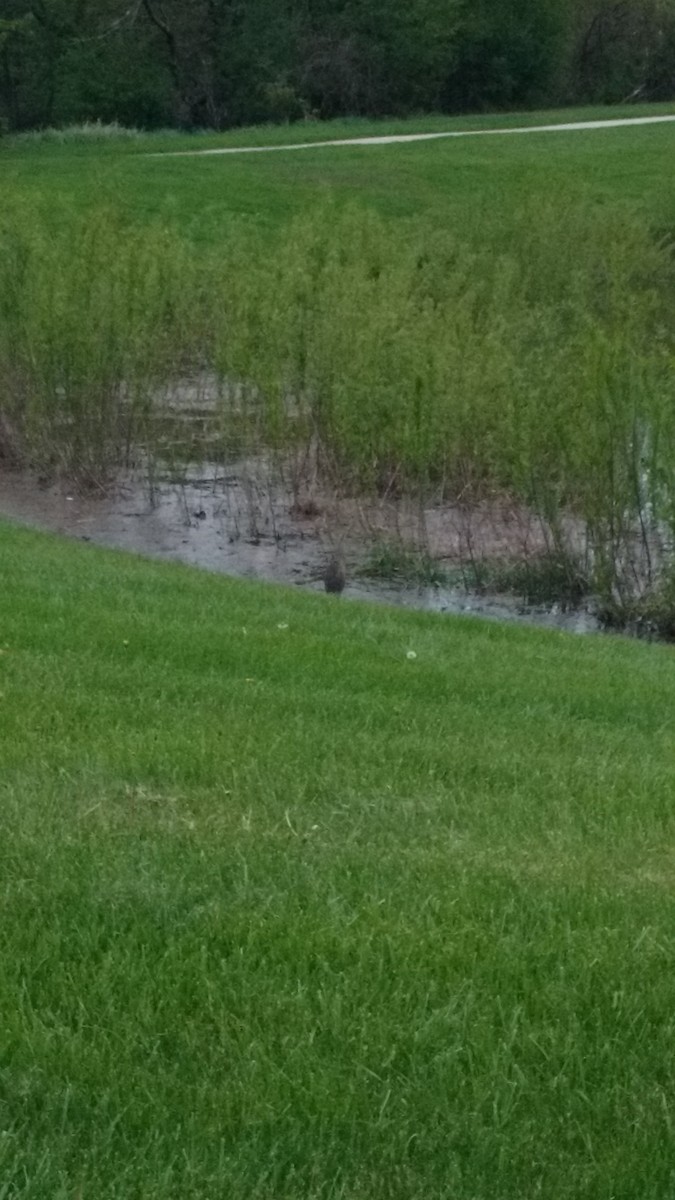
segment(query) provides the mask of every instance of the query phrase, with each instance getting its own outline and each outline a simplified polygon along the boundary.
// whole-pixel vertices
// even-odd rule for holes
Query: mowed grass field
[[[673,779],[674,649],[610,637],[586,639],[465,619],[443,619],[238,582],[66,542],[0,523],[0,1199],[5,1200],[185,1200],[670,1200],[675,1193],[675,786]],[[433,225],[507,239],[510,215],[539,196],[642,211],[655,228],[672,229],[675,125],[635,129],[215,158],[150,158],[144,151],[197,144],[190,138],[59,146],[7,140],[0,145],[0,203],[57,225],[106,204],[135,222],[176,226],[198,245],[215,246],[232,221],[249,221],[270,234],[326,196],[360,201],[392,221],[426,217]]]
[[[0,875],[1,883],[0,1173],[2,1196],[21,1198],[369,1198],[668,1200],[675,1186],[672,1132],[675,1072],[675,851],[673,809],[675,672],[672,648],[607,637],[586,639],[465,619],[448,620],[234,581],[78,545],[5,525],[0,525]]]
[[[545,124],[579,120],[675,114],[675,105],[647,105],[466,118],[437,117],[373,123],[361,121],[314,123],[272,129],[240,130],[220,135],[150,135],[142,138],[56,143],[7,138],[0,146],[0,200],[38,203],[45,220],[56,220],[103,203],[137,221],[160,217],[202,243],[217,243],[233,219],[243,218],[274,230],[330,193],[333,198],[364,202],[390,218],[425,219],[460,234],[497,224],[535,196],[552,199],[587,197],[612,206],[629,203],[643,209],[654,222],[672,225],[675,176],[675,124],[593,131],[450,140],[380,146],[328,147],[285,153],[195,158],[170,156],[170,151],[334,139],[372,135]]]

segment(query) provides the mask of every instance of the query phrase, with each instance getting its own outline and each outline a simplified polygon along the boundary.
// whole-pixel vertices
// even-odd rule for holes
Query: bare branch
[[[110,25],[97,34],[75,38],[74,40],[81,44],[98,41],[102,41],[112,36],[121,28],[128,24],[131,26],[135,23],[141,8],[142,0],[136,0],[136,2],[131,4],[120,17],[112,21]]]
[[[178,55],[176,39],[174,34],[163,15],[160,16],[152,0],[141,0],[142,5],[148,17],[165,38],[169,53],[169,61],[171,73],[176,86],[180,91],[180,74],[178,66]]]

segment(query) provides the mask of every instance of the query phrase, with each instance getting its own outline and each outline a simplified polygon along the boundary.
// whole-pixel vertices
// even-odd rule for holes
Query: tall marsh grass
[[[675,262],[671,245],[656,240],[642,221],[628,212],[610,215],[589,205],[555,203],[522,211],[508,226],[496,220],[481,240],[415,227],[395,231],[372,213],[323,210],[297,223],[274,253],[248,254],[246,271],[235,271],[220,309],[225,321],[215,338],[219,370],[253,380],[264,400],[268,438],[317,436],[329,464],[345,488],[418,496],[422,505],[504,498],[537,514],[548,552],[590,581],[607,605],[625,608],[651,590],[670,565],[669,551],[675,529]]]
[[[675,521],[675,262],[672,246],[656,238],[639,215],[555,199],[509,219],[496,217],[479,233],[438,231],[420,222],[393,225],[362,208],[343,209],[327,203],[291,223],[277,241],[235,225],[218,250],[197,250],[169,227],[132,225],[111,211],[95,213],[48,235],[35,213],[6,212],[0,220],[0,426],[6,455],[35,464],[47,462],[82,478],[96,479],[126,460],[139,445],[159,451],[161,397],[180,378],[208,369],[219,381],[216,420],[222,450],[308,451],[343,492],[411,497],[421,506],[492,501],[522,506],[538,519],[547,552],[587,579],[607,606],[626,610],[669,583]]]
[[[34,214],[5,214],[0,220],[0,259],[3,278],[0,290],[0,355],[2,387],[0,426],[4,456],[42,468],[55,468],[88,483],[102,480],[151,436],[152,411],[158,389],[184,371],[204,341],[199,324],[198,275],[188,246],[162,227],[142,229],[125,224],[116,213],[103,210],[57,233],[47,230]]]

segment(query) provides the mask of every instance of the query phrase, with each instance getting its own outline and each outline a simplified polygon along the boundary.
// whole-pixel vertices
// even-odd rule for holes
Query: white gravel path
[[[278,145],[232,147],[198,150],[174,151],[152,154],[156,157],[206,155],[224,155],[294,151],[330,147],[384,145],[468,137],[519,135],[527,134],[601,130],[675,122],[675,114],[645,117],[613,119],[506,128],[465,130],[361,137]]]

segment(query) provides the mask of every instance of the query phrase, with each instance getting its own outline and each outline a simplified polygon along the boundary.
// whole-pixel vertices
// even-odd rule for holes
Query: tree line
[[[243,124],[355,115],[376,116],[435,110],[452,112],[675,98],[675,0],[130,0],[0,0],[0,122],[14,130],[97,120],[141,127],[222,128]]]

